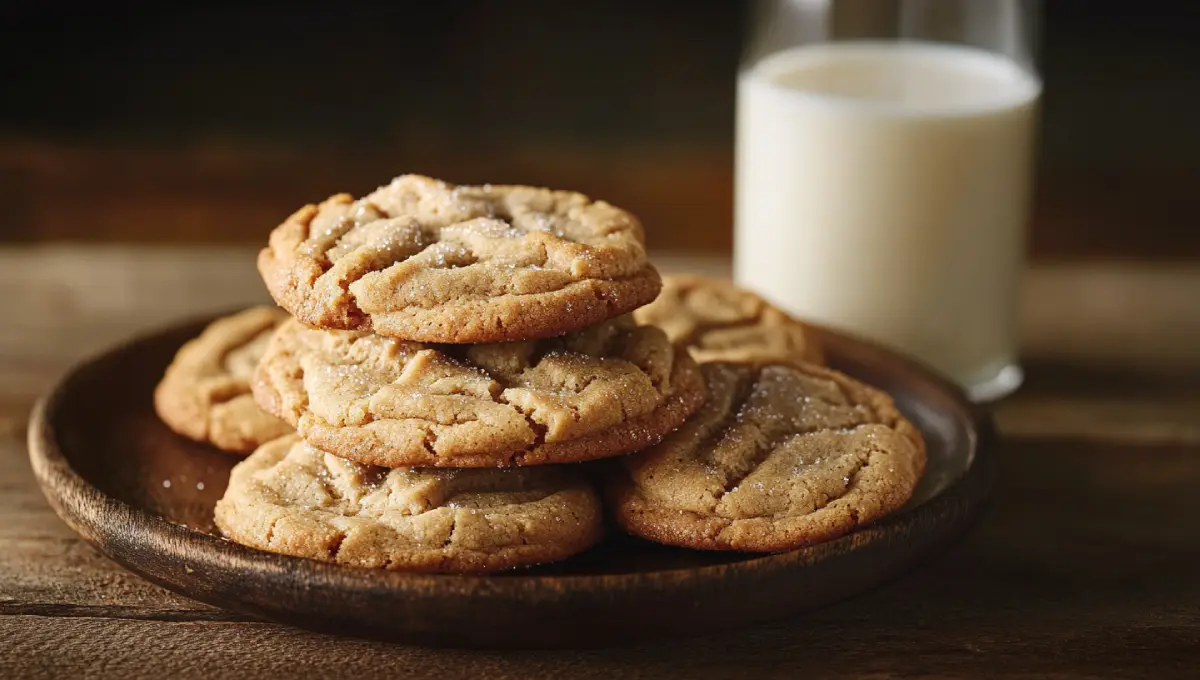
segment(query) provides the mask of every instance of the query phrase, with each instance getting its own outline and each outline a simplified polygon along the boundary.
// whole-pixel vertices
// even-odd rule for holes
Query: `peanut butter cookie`
[[[664,276],[662,292],[654,302],[635,311],[638,322],[660,326],[672,341],[688,348],[698,362],[773,359],[796,359],[817,364],[824,363],[819,343],[812,330],[752,292],[738,287],[728,280],[697,276]]]
[[[561,337],[533,341],[472,345],[434,345],[396,340],[362,332],[313,330],[291,320],[276,333],[256,374],[253,389],[260,406],[296,426],[299,434],[315,447],[361,463],[387,466],[479,467],[573,462],[622,454],[648,446],[681,424],[704,399],[703,380],[695,363],[683,351],[673,347],[659,328],[637,325],[628,315]]]
[[[907,502],[924,470],[926,458],[923,440],[916,428],[899,414],[888,396],[832,370],[800,364],[714,362],[701,365],[709,390],[709,401],[687,423],[656,446],[623,459],[608,488],[618,523],[630,533],[663,543],[699,549],[761,551],[781,551],[833,539],[895,511]]]
[[[422,342],[477,343],[532,339],[572,332],[630,311],[655,299],[661,285],[658,273],[645,259],[643,228],[634,216],[609,204],[576,193],[521,186],[456,186],[426,177],[405,174],[358,201],[345,193],[299,210],[272,232],[269,246],[259,254],[258,268],[276,302],[311,328],[366,330],[381,335]]]
[[[259,409],[251,393],[250,380],[275,328],[290,317],[276,307],[256,307],[215,321],[198,336],[181,347],[155,390],[154,403],[159,417],[175,432],[201,442],[208,442],[225,451],[248,454],[263,443],[291,432],[291,426]]]
[[[503,470],[442,470],[407,468],[388,469],[354,463],[316,450],[294,435],[265,444],[233,469],[225,496],[216,505],[215,520],[224,535],[239,543],[268,551],[353,566],[436,572],[487,572],[563,559],[595,544],[602,536],[602,512],[597,494],[575,469],[552,467]]]

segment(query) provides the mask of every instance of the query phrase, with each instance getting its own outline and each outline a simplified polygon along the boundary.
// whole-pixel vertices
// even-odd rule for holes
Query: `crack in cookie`
[[[505,470],[486,469],[445,470],[406,468],[388,469],[354,463],[314,449],[295,435],[265,444],[233,469],[225,496],[216,504],[215,519],[223,534],[238,543],[273,552],[353,566],[419,571],[486,572],[564,559],[591,546],[603,536],[602,515],[598,495],[577,470],[559,466]]]
[[[628,532],[663,543],[702,549],[779,551],[835,538],[900,508],[910,497],[923,472],[926,458],[923,440],[915,427],[901,416],[887,395],[831,370],[800,363],[774,362],[714,362],[701,365],[708,386],[709,400],[688,422],[655,446],[621,460],[608,488],[618,521]]]
[[[280,327],[259,365],[252,389],[261,406],[292,424],[315,447],[359,462],[390,467],[402,465],[480,467],[571,462],[619,455],[652,444],[681,424],[705,397],[699,369],[683,350],[673,347],[659,328],[638,325],[627,315],[561,337],[532,341],[471,345],[436,345],[397,340],[361,332],[312,330],[293,320]]]
[[[237,453],[249,453],[261,444],[291,432],[290,426],[265,412],[254,402],[250,385],[257,362],[264,352],[275,329],[288,318],[286,313],[275,307],[256,307],[214,321],[198,337],[182,345],[154,392],[155,409],[161,420],[177,433],[198,441],[210,443],[224,450]]]
[[[634,216],[612,205],[576,193],[521,186],[456,186],[426,177],[406,174],[357,201],[344,193],[299,210],[272,232],[269,245],[259,254],[258,267],[271,294],[279,304],[310,327],[364,331],[414,341],[446,343],[482,343],[551,337],[583,328],[630,311],[655,299],[661,285],[658,274],[646,260],[643,229]]]
[[[662,327],[672,342],[688,348],[694,359],[700,362],[781,359],[799,360],[822,365],[823,358],[816,335],[811,329],[753,293],[722,279],[686,275],[664,277],[662,291],[655,301],[635,311],[635,318],[641,323]]]

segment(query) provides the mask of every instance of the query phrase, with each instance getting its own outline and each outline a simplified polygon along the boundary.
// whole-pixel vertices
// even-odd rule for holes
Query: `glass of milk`
[[[870,338],[919,359],[958,382],[978,401],[995,399],[1014,390],[1023,379],[1017,356],[1017,296],[1023,265],[1040,82],[1033,63],[1039,4],[1024,0],[781,0],[761,5],[743,68],[739,73],[737,103],[734,273],[736,280],[801,317]]]

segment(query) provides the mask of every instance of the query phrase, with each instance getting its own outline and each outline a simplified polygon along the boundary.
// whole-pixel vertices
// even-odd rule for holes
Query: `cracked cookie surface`
[[[597,493],[578,471],[560,466],[504,470],[474,469],[383,468],[355,463],[316,450],[294,435],[265,444],[233,469],[225,496],[216,504],[215,521],[225,536],[239,543],[267,551],[352,566],[434,572],[486,572],[564,559],[591,546],[603,536],[602,513]]]
[[[280,305],[310,327],[370,331],[381,335],[424,342],[475,343],[521,340],[561,335],[625,313],[653,300],[661,288],[658,272],[646,261],[643,229],[633,214],[577,193],[522,186],[457,186],[426,177],[405,174],[357,201],[343,193],[297,211],[271,233],[269,246],[260,252],[257,265],[270,293]]]
[[[641,323],[657,325],[667,333],[671,341],[688,348],[693,358],[700,362],[775,359],[796,359],[815,364],[824,363],[819,342],[813,330],[752,292],[736,286],[727,279],[683,275],[663,277],[663,289],[655,301],[635,311],[635,318]]]
[[[925,446],[917,429],[900,415],[889,396],[835,371],[805,364],[716,362],[701,365],[709,390],[708,402],[686,423],[656,446],[620,460],[607,489],[619,524],[630,533],[663,543],[701,549],[760,551],[782,551],[836,538],[900,508],[908,501],[923,472],[926,460]]]
[[[255,307],[214,321],[196,338],[182,345],[154,392],[155,409],[161,420],[177,433],[234,453],[249,453],[261,444],[291,432],[289,425],[262,410],[252,397],[250,384],[257,363],[265,351],[273,331],[290,317],[276,307]]]
[[[264,409],[290,422],[312,446],[358,462],[386,466],[479,467],[573,462],[623,454],[654,443],[679,425],[704,401],[704,384],[697,366],[684,351],[673,347],[659,328],[638,325],[627,315],[561,337],[532,341],[471,345],[436,345],[396,340],[362,332],[313,330],[290,320],[275,334],[254,378],[254,395]]]

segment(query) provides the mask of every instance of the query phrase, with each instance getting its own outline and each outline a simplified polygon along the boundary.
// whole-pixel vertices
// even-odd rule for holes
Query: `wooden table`
[[[27,464],[23,427],[33,401],[74,361],[125,337],[185,317],[266,299],[248,249],[149,249],[62,247],[0,249],[0,599],[0,677],[260,677],[299,674],[324,676],[619,677],[827,676],[1134,677],[1197,677],[1200,666],[1200,265],[1069,264],[1035,267],[1028,277],[1023,320],[1029,381],[1020,394],[997,406],[1002,470],[993,505],[979,527],[957,548],[880,590],[799,618],[726,635],[618,650],[489,652],[423,649],[326,636],[245,619],[171,594],[120,569],[76,537],[46,506]],[[721,259],[658,256],[665,270],[724,271]]]

